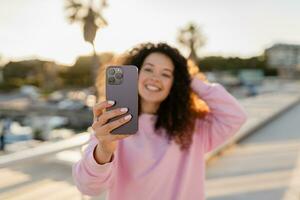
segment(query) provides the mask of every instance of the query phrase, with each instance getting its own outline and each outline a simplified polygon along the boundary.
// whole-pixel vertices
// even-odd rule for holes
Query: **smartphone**
[[[124,114],[111,119],[107,122],[110,122],[116,120],[131,113],[132,117],[128,122],[110,132],[113,134],[135,134],[138,130],[138,67],[131,65],[124,65],[122,66],[111,66],[107,67],[106,72],[106,99],[115,101],[115,104],[107,109],[107,111],[112,109],[125,107],[128,108],[128,112]]]

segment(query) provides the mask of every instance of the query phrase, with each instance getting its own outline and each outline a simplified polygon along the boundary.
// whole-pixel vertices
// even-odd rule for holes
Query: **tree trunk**
[[[93,49],[93,60],[92,65],[93,65],[91,69],[91,72],[93,80],[93,91],[94,95],[98,96],[97,95],[97,92],[95,91],[97,91],[95,87],[96,82],[98,73],[98,68],[99,70],[100,64],[99,57],[97,55],[94,43],[92,43]]]
[[[194,44],[192,41],[190,44],[190,54],[188,58],[195,62],[196,63],[197,63],[197,59],[198,59],[195,48],[194,49]]]

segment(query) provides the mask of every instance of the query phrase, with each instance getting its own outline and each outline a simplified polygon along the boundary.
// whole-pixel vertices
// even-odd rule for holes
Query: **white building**
[[[279,75],[282,77],[286,77],[288,78],[295,77],[300,75],[300,45],[284,44],[276,44],[271,47],[265,50],[265,54],[267,58],[267,62],[270,67],[278,69]]]

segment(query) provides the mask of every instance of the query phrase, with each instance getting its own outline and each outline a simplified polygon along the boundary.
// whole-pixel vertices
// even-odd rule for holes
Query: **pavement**
[[[208,200],[263,200],[267,199],[274,200],[287,200],[300,199],[300,130],[299,126],[300,118],[300,103],[293,107],[275,119],[270,123],[261,128],[254,133],[244,138],[224,152],[218,158],[208,163],[206,174],[206,188]]]

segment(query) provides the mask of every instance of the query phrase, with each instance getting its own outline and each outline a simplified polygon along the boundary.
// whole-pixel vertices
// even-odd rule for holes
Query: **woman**
[[[245,122],[247,117],[244,110],[233,96],[228,93],[221,84],[213,84],[200,80],[197,75],[191,76],[188,69],[188,62],[176,49],[164,43],[155,44],[147,43],[138,46],[127,53],[121,64],[135,64],[139,69],[139,77],[138,84],[140,109],[139,118],[139,129],[136,134],[128,136],[121,135],[117,136],[109,133],[112,129],[130,121],[130,116],[114,122],[106,123],[109,119],[127,112],[126,108],[120,108],[105,112],[105,108],[110,106],[114,103],[110,101],[104,101],[94,106],[94,122],[92,126],[94,131],[83,158],[73,166],[73,174],[76,185],[82,193],[92,196],[99,195],[103,190],[108,190],[107,200],[198,200],[205,199],[204,187],[205,173],[205,153],[210,152],[238,131]],[[201,98],[208,106],[209,110],[202,109],[199,103]],[[194,98],[193,94],[197,94],[197,99]]]

